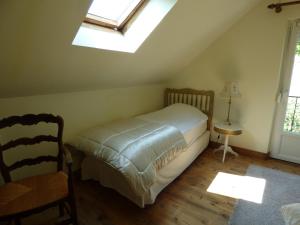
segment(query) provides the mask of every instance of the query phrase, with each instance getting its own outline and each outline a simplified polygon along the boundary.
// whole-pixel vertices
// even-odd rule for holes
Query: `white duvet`
[[[192,106],[185,104],[178,103],[171,105],[158,111],[142,115],[137,117],[138,118],[148,121],[157,122],[164,124],[171,125],[177,128],[184,136],[187,143],[190,144],[207,130],[207,122],[208,118],[207,115],[202,112],[198,109]],[[189,132],[194,130],[198,131],[198,135],[195,131],[193,135],[189,135]]]
[[[171,161],[187,147],[187,142],[182,134],[196,124],[202,123],[207,121],[207,116],[194,107],[182,104],[175,104],[171,106],[156,112],[147,114],[130,119],[116,122],[93,128],[77,136],[71,143],[75,148],[84,152],[88,155],[92,155],[108,165],[118,170],[128,181],[134,193],[141,195],[148,191],[151,186],[155,181],[157,171]]]

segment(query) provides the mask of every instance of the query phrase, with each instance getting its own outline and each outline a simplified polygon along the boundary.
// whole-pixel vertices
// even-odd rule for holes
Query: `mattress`
[[[188,144],[189,145],[193,144],[196,139],[204,134],[207,130],[207,120],[202,120],[204,121],[199,121],[199,123],[195,124],[194,125],[189,127],[189,129],[184,132],[183,135],[185,139]]]
[[[135,195],[137,194],[131,190],[127,180],[120,172],[107,164],[101,161],[94,157],[90,156],[85,157],[82,164],[82,180],[92,179],[100,182],[103,186],[114,189],[122,195],[130,200],[140,207],[143,207],[148,204],[153,204],[156,198],[160,192],[178,176],[190,165],[207,146],[209,142],[210,132],[206,130],[201,136],[197,138],[176,158],[167,165],[158,171],[157,171],[155,183],[150,187],[149,191],[142,196]],[[191,132],[191,136],[195,136],[199,134],[192,134],[192,132],[198,132],[197,129],[199,130],[199,126],[195,126],[191,129],[185,132]]]

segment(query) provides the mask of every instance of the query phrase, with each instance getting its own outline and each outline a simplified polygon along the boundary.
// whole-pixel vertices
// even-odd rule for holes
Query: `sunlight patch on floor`
[[[247,176],[241,176],[227,173],[219,172],[210,185],[207,190],[209,192],[226,196],[238,199],[241,199],[261,204],[262,203],[264,191],[266,183],[265,179]]]

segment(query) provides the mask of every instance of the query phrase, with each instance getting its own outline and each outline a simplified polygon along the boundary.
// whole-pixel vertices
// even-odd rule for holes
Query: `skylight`
[[[88,11],[85,21],[86,22],[115,29],[117,30],[121,30],[130,18],[134,14],[144,1],[145,0],[94,0],[91,5]]]
[[[72,43],[74,45],[108,50],[132,53],[136,52],[137,50],[168,13],[176,3],[178,0],[94,0],[91,5],[88,11],[85,19],[81,25]]]

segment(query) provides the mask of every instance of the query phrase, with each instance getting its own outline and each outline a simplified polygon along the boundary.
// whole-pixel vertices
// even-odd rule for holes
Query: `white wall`
[[[56,115],[61,115],[64,119],[65,123],[64,136],[64,140],[67,141],[79,132],[93,126],[114,120],[128,117],[156,110],[163,106],[163,87],[158,85],[143,86],[127,88],[92,91],[49,95],[43,95],[37,96],[0,99],[0,118],[12,115],[22,115],[28,113],[52,113]],[[40,132],[46,132],[45,126],[40,125],[34,130],[21,130],[20,126],[15,129],[8,129],[1,131],[0,135],[2,142],[9,137],[16,135],[18,136],[26,132],[26,136],[33,136]],[[10,151],[6,156],[6,160],[10,163],[18,159],[39,154],[34,152],[37,148],[31,151],[20,148],[15,151]],[[27,168],[17,171],[14,177],[18,178],[38,172],[34,168]],[[41,146],[49,155],[52,151],[52,146]],[[39,168],[38,173],[51,168],[47,166]],[[52,133],[52,127],[50,129]]]
[[[269,0],[265,0],[250,12],[212,45],[191,64],[185,69],[179,73],[177,77],[168,83],[174,87],[191,87],[199,89],[213,89],[216,93],[215,110],[214,114],[216,120],[225,120],[227,107],[224,101],[217,95],[222,89],[225,82],[234,80],[239,83],[242,94],[242,99],[233,99],[233,107],[232,118],[241,123],[244,129],[244,135],[232,138],[232,144],[238,146],[266,153],[268,150],[274,112],[276,104],[275,101],[279,83],[282,57],[287,29],[288,20],[293,19],[300,18],[300,6],[295,6],[285,7],[282,13],[277,14],[267,8],[267,5],[274,1]]]
[[[152,83],[158,83],[168,78],[192,60],[198,53],[219,36],[261,0],[180,0],[145,41],[135,54],[73,46],[72,42],[88,10],[91,0],[0,0],[0,83],[0,97],[15,97],[19,96],[57,93],[97,89],[135,86]],[[144,26],[150,21],[145,21]]]

